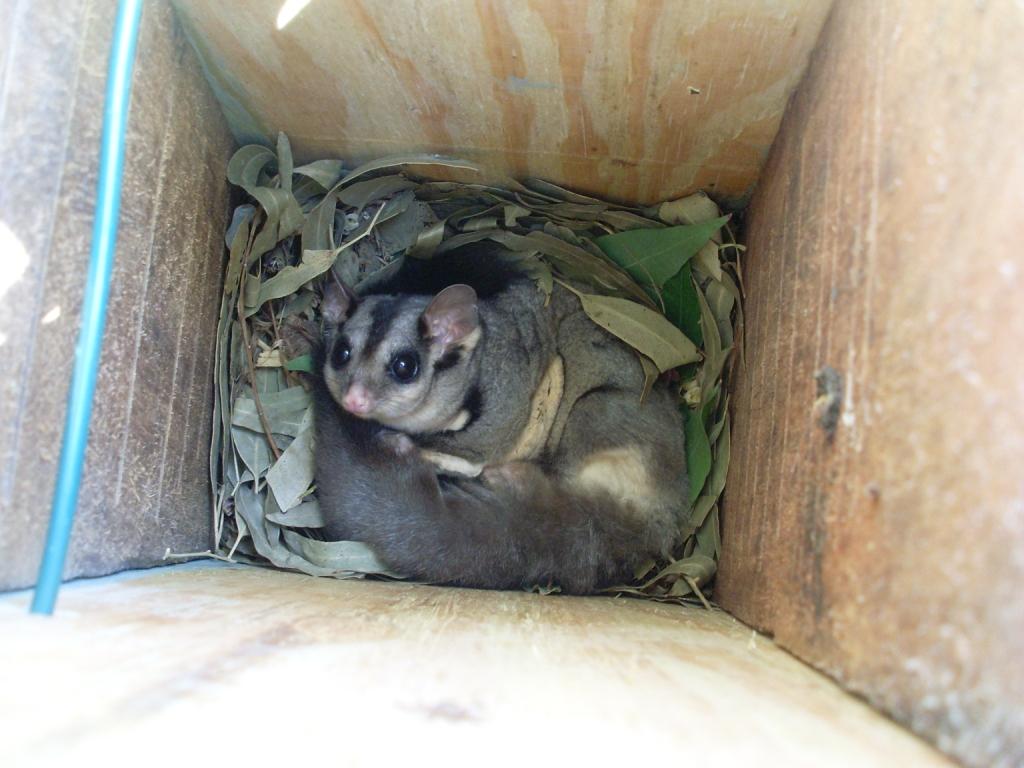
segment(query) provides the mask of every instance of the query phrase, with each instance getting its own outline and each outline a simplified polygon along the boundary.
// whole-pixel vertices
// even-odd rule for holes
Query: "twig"
[[[163,558],[165,560],[169,559],[188,558],[204,557],[231,563],[237,563],[234,560],[209,550],[199,552],[177,553],[172,553],[168,547],[165,551]]]
[[[711,605],[703,594],[696,582],[692,577],[683,574],[683,578],[700,600],[701,602],[708,611],[713,610]]]

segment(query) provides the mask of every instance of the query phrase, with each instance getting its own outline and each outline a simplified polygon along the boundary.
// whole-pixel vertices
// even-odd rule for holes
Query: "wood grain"
[[[1019,589],[1024,580],[1024,362],[1024,271],[1019,236],[1024,230],[1024,146],[1018,126],[1024,110],[1024,20],[1019,3],[1003,2],[942,4],[908,1],[838,3],[786,118],[750,209],[746,364],[735,386],[733,455],[723,517],[723,558],[716,597],[739,618],[774,633],[777,641],[971,766],[1024,765],[1024,604]],[[828,365],[840,373],[844,389],[837,430],[831,442],[817,421],[815,372]]]
[[[494,172],[517,176],[537,176],[595,194],[632,201],[654,202],[704,188],[735,200],[747,194],[756,180],[790,94],[801,75],[830,3],[826,0],[704,0],[618,0],[609,3],[580,0],[399,0],[382,4],[360,0],[314,0],[280,31],[276,22],[282,0],[209,3],[202,0],[175,0],[208,64],[208,72],[240,140],[268,139],[284,129],[300,159],[341,156],[357,162],[397,152],[436,152],[470,157]]]
[[[210,378],[228,196],[223,174],[233,143],[192,52],[176,25],[169,4],[145,4],[129,114],[123,201],[108,316],[80,502],[66,575],[96,575],[159,562],[166,548],[189,551],[209,547],[209,492],[205,466],[211,419]],[[0,589],[33,584],[48,519],[90,243],[107,59],[116,4],[86,0],[69,3],[16,1],[9,47],[2,52],[6,69],[0,123],[0,223],[5,261],[0,293],[3,322],[0,331],[0,527]]]
[[[385,583],[342,582],[252,568],[204,567],[196,565],[68,585],[55,618],[27,617],[27,596],[0,597],[0,655],[5,659],[4,696],[0,696],[5,758],[13,766],[127,764],[146,753],[156,766],[190,762],[269,765],[569,765],[663,765],[693,757],[707,767],[773,764],[798,767],[949,766],[945,758],[723,612],[606,598],[575,598]]]

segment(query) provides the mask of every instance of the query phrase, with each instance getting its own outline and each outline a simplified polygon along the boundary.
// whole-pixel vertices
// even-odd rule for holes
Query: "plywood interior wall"
[[[167,3],[146,2],[143,13],[128,127],[121,223],[88,452],[66,576],[87,576],[161,562],[165,549],[191,551],[209,548],[210,525],[207,451],[211,419],[210,373],[223,259],[227,193],[223,172],[234,142]],[[116,4],[103,0],[19,0],[5,7],[5,21],[0,26],[0,158],[0,408],[0,589],[34,584],[49,515],[89,251],[96,186],[105,79]]]
[[[357,161],[399,152],[434,152],[469,157],[492,170],[518,177],[539,176],[586,192],[649,203],[702,188],[734,201],[743,198],[755,183],[792,90],[801,77],[831,0],[480,0],[311,0],[251,0],[213,3],[202,0],[174,0],[207,66],[207,72],[240,141],[267,140],[286,130],[300,159],[339,156]]]
[[[1024,766],[1024,469],[1024,265],[1019,238],[1024,230],[1024,142],[1019,128],[1024,109],[1024,17],[1019,2],[939,3],[837,2],[752,201],[748,223],[746,360],[734,393],[733,450],[723,515],[723,557],[716,595],[724,606],[954,755],[972,766]],[[819,391],[814,374],[827,366],[837,373],[834,432],[822,427],[830,395]]]

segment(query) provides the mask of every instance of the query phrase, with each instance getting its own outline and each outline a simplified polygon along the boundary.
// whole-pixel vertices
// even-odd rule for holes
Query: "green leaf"
[[[699,359],[700,355],[693,343],[679,330],[658,313],[629,300],[614,297],[585,294],[574,291],[580,299],[584,310],[590,319],[653,361],[658,368],[662,372]]]
[[[291,295],[303,285],[326,271],[333,265],[337,254],[331,250],[319,250],[313,251],[305,250],[302,261],[299,265],[286,267],[261,285],[257,302],[246,314],[252,314],[267,301]]]
[[[313,361],[311,355],[305,354],[287,361],[284,366],[287,371],[298,372],[313,373]]]
[[[696,288],[691,277],[691,265],[687,262],[678,273],[665,283],[662,292],[662,299],[665,310],[665,315],[675,326],[679,328],[699,347],[705,343],[700,324],[700,307]]]
[[[597,238],[595,241],[608,257],[622,268],[641,284],[660,287],[706,244],[712,235],[727,221],[727,216],[704,223],[658,229],[636,229]]]
[[[242,147],[236,151],[228,163],[227,172],[227,178],[233,185],[241,187],[257,186],[260,173],[266,165],[276,160],[275,154],[269,149],[261,145],[251,144]]]
[[[689,486],[689,502],[692,506],[700,495],[711,469],[712,461],[711,447],[704,426],[700,411],[689,408],[683,408],[685,419],[685,445]]]

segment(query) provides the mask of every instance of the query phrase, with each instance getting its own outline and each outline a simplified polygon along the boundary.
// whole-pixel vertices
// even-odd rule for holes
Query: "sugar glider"
[[[549,300],[493,246],[473,245],[425,262],[411,259],[359,295],[332,278],[324,291],[316,393],[316,480],[329,538],[364,540],[395,571],[427,581],[493,589],[553,585],[568,593],[585,593],[626,579],[640,560],[667,554],[677,543],[687,492],[683,428],[675,394],[659,382],[641,404],[644,374],[633,350],[588,319],[575,295],[557,284]]]

